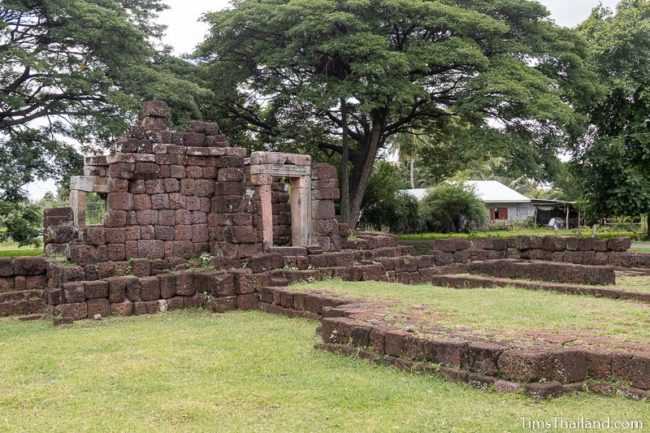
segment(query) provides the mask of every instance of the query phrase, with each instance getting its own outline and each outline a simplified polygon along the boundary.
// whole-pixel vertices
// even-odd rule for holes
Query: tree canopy
[[[162,0],[4,0],[0,5],[0,200],[5,208],[25,198],[24,184],[38,179],[59,178],[81,168],[82,159],[79,150],[109,144],[120,135],[139,107],[143,99],[162,98],[171,104],[173,120],[182,121],[191,115],[200,116],[199,100],[212,95],[197,83],[188,72],[192,65],[170,55],[157,41],[165,27],[156,24],[157,14],[166,8]]]
[[[4,0],[0,5],[0,206],[3,211],[2,225],[8,230],[2,233],[22,243],[33,241],[39,218],[33,218],[34,211],[26,202],[24,185],[38,179],[54,178],[60,180],[81,169],[83,161],[80,152],[107,145],[120,136],[144,99],[164,98],[172,106],[172,121],[181,123],[190,117],[200,117],[200,100],[212,96],[192,75],[193,65],[170,55],[157,41],[165,27],[156,24],[157,14],[166,8],[163,0]]]
[[[345,150],[340,141],[343,124],[349,137],[351,221],[356,223],[366,187],[378,152],[385,147],[392,136],[414,130],[434,133],[452,122],[520,137],[513,150],[525,148],[555,149],[579,131],[579,119],[573,109],[582,106],[598,89],[583,62],[585,44],[573,31],[555,26],[547,17],[548,11],[536,1],[435,0],[238,0],[231,9],[206,15],[212,30],[198,51],[211,87],[224,111],[244,120],[252,136],[270,144],[274,148],[285,148],[335,158]]]
[[[581,181],[593,217],[622,216],[637,216],[650,213],[650,0],[621,0],[615,13],[603,7],[596,8],[588,20],[579,26],[579,30],[590,43],[589,62],[607,88],[605,96],[587,107],[592,125],[576,157],[578,176]]]
[[[0,7],[0,133],[4,136],[3,150],[17,158],[24,168],[15,185],[22,185],[29,177],[38,177],[41,170],[57,174],[57,161],[66,161],[65,155],[71,152],[71,146],[59,138],[65,135],[88,145],[91,141],[109,141],[122,132],[127,122],[138,108],[143,98],[164,97],[176,108],[200,114],[195,97],[210,94],[199,86],[173,73],[173,62],[166,53],[155,49],[154,42],[161,34],[163,27],[155,23],[156,14],[166,8],[162,0],[83,1],[79,0],[5,0]]]

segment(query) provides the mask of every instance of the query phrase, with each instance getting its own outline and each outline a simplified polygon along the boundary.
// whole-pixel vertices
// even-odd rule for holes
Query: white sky
[[[190,53],[203,38],[207,32],[208,26],[199,20],[202,14],[222,9],[228,6],[229,0],[166,0],[170,8],[160,15],[160,22],[168,26],[164,42],[172,46],[177,54]],[[600,3],[614,9],[619,0],[538,0],[548,8],[551,14],[551,18],[559,25],[571,27],[581,22],[588,17],[592,9]],[[38,201],[46,192],[55,190],[55,185],[53,181],[35,182],[26,186],[31,198]]]
[[[191,52],[202,39],[209,27],[204,23],[198,21],[202,14],[226,8],[229,4],[229,0],[167,0],[166,3],[171,7],[160,16],[161,22],[168,26],[167,35],[165,42],[174,47],[178,54]],[[581,22],[588,17],[593,7],[597,6],[599,2],[614,9],[619,0],[537,0],[547,7],[556,23],[563,26],[571,27]]]

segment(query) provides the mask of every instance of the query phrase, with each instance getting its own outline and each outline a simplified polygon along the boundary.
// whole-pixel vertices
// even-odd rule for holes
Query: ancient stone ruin
[[[208,252],[218,257],[240,258],[271,251],[282,241],[294,247],[320,246],[324,251],[337,251],[342,247],[339,226],[335,218],[334,199],[338,198],[335,168],[325,164],[312,164],[310,155],[254,152],[246,159],[246,149],[231,146],[216,124],[196,121],[190,123],[186,133],[170,132],[165,125],[166,105],[161,102],[148,102],[142,112],[140,125],[129,129],[125,138],[117,143],[114,154],[86,158],[84,176],[72,177],[70,184],[72,215],[67,209],[49,210],[46,219],[46,251],[47,255],[64,254],[76,263],[118,262],[138,258],[158,259],[188,258]],[[86,195],[91,191],[106,196],[106,213],[102,225],[87,225],[85,221]],[[277,198],[288,200],[282,204]]]
[[[83,319],[156,313],[178,308],[201,307],[218,312],[254,309],[321,320],[322,349],[407,368],[438,372],[451,379],[510,390],[523,386],[530,395],[545,396],[584,388],[586,381],[619,378],[629,381],[631,394],[642,396],[650,393],[650,356],[548,346],[531,350],[490,341],[433,339],[389,327],[374,307],[316,292],[293,292],[288,284],[299,281],[315,282],[335,278],[351,281],[383,281],[410,284],[431,283],[465,288],[503,286],[629,299],[650,304],[650,294],[612,290],[616,270],[649,272],[650,255],[628,254],[629,239],[598,240],[571,238],[451,239],[437,241],[430,253],[413,257],[410,248],[400,246],[393,235],[354,233],[337,219],[334,202],[340,197],[335,167],[315,162],[307,155],[266,152],[251,152],[231,145],[215,123],[192,121],[185,132],[172,132],[165,127],[166,105],[161,102],[146,102],[137,126],[131,127],[108,155],[86,157],[84,175],[71,178],[70,207],[45,210],[45,257],[0,258],[0,316],[21,315],[24,319],[51,317],[57,325]],[[107,201],[102,224],[92,225],[86,222],[86,194],[97,193]],[[364,320],[368,313],[377,319],[372,324]],[[439,364],[440,371],[426,363]]]

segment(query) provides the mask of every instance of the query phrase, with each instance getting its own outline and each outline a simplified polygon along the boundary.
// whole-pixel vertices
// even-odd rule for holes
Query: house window
[[[505,208],[492,208],[491,211],[491,220],[507,220],[508,218],[508,208],[503,207]]]

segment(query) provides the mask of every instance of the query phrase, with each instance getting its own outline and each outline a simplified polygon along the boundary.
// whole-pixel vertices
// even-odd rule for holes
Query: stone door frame
[[[273,247],[273,222],[272,199],[272,185],[274,177],[284,177],[289,179],[291,187],[290,205],[291,211],[292,246],[306,247],[311,245],[312,227],[312,200],[311,177],[311,157],[307,155],[266,152],[252,152],[250,165],[251,182],[257,189],[260,198],[262,235],[263,246],[266,251]]]
[[[101,193],[109,193],[108,178],[97,176],[72,176],[70,180],[70,207],[72,208],[74,217],[74,224],[78,229],[81,234],[86,226],[85,216],[86,210],[86,193],[90,192]]]

